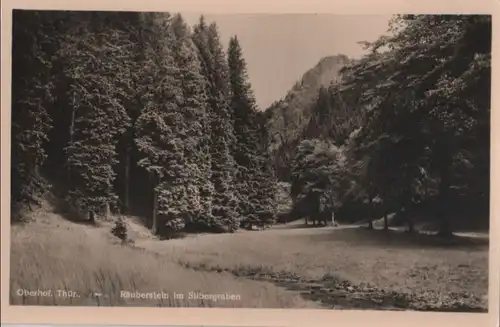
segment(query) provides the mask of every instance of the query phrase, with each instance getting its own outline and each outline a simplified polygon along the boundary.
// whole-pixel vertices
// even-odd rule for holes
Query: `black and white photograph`
[[[10,253],[9,300],[11,306],[133,307],[364,310],[487,313],[489,305],[491,73],[492,16],[475,14],[284,14],[157,11],[69,11],[16,9],[12,13],[12,38],[10,180]]]

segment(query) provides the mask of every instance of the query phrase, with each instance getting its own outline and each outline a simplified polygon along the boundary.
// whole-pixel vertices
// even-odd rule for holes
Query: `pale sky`
[[[229,39],[234,33],[238,36],[248,68],[249,77],[259,106],[263,109],[267,108],[272,102],[284,97],[286,93],[305,72],[317,64],[321,58],[331,55],[344,54],[351,58],[357,58],[363,54],[363,50],[357,41],[373,41],[387,32],[390,15],[357,15],[303,14],[204,14],[207,22],[215,21],[218,25],[224,47],[227,48]],[[190,26],[198,22],[200,13],[181,13]]]

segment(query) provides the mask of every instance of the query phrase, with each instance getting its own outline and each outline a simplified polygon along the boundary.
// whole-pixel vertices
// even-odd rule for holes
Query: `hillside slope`
[[[322,58],[317,65],[305,73],[299,82],[294,85],[284,98],[274,103],[266,110],[269,118],[268,125],[268,130],[271,137],[271,141],[270,150],[277,156],[281,156],[280,152],[286,152],[296,147],[304,131],[307,127],[310,121],[312,108],[317,100],[319,91],[323,87],[327,87],[338,79],[340,70],[352,61],[344,55],[337,55]]]
[[[124,246],[110,233],[111,223],[99,222],[99,227],[69,222],[48,207],[33,213],[31,221],[25,224],[16,224],[12,226],[11,239],[11,274],[10,301],[12,305],[26,304],[30,305],[123,306],[154,306],[177,307],[181,306],[222,307],[254,307],[289,308],[318,307],[315,303],[302,299],[300,295],[277,287],[271,284],[250,280],[239,279],[228,273],[206,272],[183,267],[174,261],[171,256],[164,256],[133,246]],[[130,237],[139,243],[147,241],[163,243],[154,239],[148,231],[128,217],[126,220]],[[225,300],[209,301],[202,299],[191,299],[187,296],[189,292],[200,292],[206,294],[218,294],[226,292],[240,296],[241,300]],[[162,298],[150,299],[138,299],[122,297],[121,291],[147,293],[158,292],[162,294]],[[50,296],[19,296],[16,291],[20,289],[29,290],[51,290]],[[173,298],[173,292],[186,294],[185,299]],[[62,291],[72,291],[75,297],[61,296]],[[94,292],[98,292],[103,295],[97,298]],[[163,294],[170,294],[167,299]]]

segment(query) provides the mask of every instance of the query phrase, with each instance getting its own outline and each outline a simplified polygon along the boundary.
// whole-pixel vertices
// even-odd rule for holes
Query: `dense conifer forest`
[[[491,16],[465,15],[395,15],[388,35],[365,45],[368,54],[357,60],[343,58],[337,77],[328,84],[294,96],[308,96],[304,101],[291,101],[293,92],[267,109],[257,107],[248,74],[244,48],[235,34],[228,44],[222,44],[217,25],[202,18],[190,27],[179,13],[14,11],[13,23],[12,136],[11,197],[14,221],[22,218],[21,211],[36,206],[48,191],[55,193],[65,211],[94,222],[122,214],[140,216],[154,233],[171,237],[180,231],[234,232],[242,228],[264,227],[306,216],[315,218],[334,211],[339,222],[366,221],[369,228],[379,218],[393,214],[412,231],[415,220],[422,216],[438,225],[441,235],[448,236],[461,225],[488,226],[489,208],[491,59]],[[285,133],[277,137],[276,121],[286,116]],[[291,196],[291,205],[282,205],[283,194]]]

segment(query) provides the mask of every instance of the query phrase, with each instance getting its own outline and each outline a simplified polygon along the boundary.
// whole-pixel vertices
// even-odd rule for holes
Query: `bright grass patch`
[[[150,306],[252,307],[257,308],[264,307],[277,308],[318,307],[315,303],[302,299],[300,295],[277,287],[272,284],[236,278],[228,273],[201,272],[181,267],[168,256],[160,256],[136,249],[112,243],[112,238],[108,227],[97,228],[72,224],[64,221],[55,215],[47,215],[44,219],[21,226],[12,226],[11,267],[11,287],[10,294],[11,304],[52,305],[59,305]],[[188,292],[198,292],[216,294],[227,292],[241,297],[241,301],[188,300]],[[169,299],[136,300],[120,298],[121,290],[145,292],[162,292],[171,294]],[[37,290],[52,290],[53,297],[24,297],[15,295],[18,289]],[[64,298],[55,296],[56,290],[65,290],[78,292],[81,298]],[[185,300],[172,299],[173,292],[186,294]],[[95,291],[108,295],[99,298],[91,297]]]

